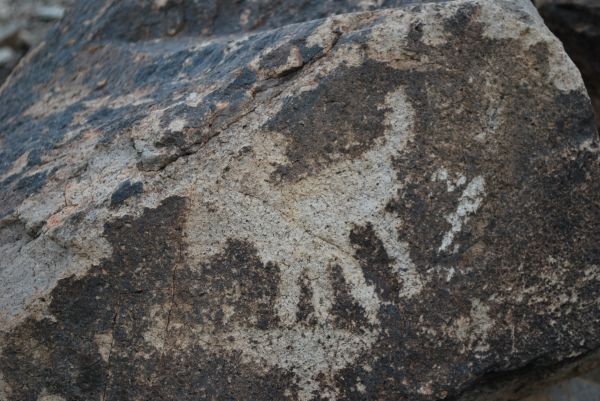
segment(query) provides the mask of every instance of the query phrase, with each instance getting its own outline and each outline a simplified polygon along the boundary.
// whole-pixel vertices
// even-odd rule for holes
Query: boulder
[[[533,385],[597,363],[600,344],[600,171],[597,136],[591,104],[579,73],[528,0],[461,0],[410,4],[406,1],[120,1],[81,1],[10,76],[0,94],[0,400],[116,400],[509,400],[524,394]]]
[[[593,0],[537,0],[536,4],[547,25],[551,30],[564,44],[566,51],[581,71],[585,83],[593,103],[598,127],[600,127],[600,59],[598,55],[600,51],[600,2]]]

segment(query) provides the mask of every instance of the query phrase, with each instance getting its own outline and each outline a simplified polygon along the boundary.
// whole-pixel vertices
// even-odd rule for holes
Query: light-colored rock
[[[600,347],[600,253],[600,165],[592,109],[580,75],[528,1],[460,0],[419,4],[364,2],[241,1],[223,8],[208,2],[127,2],[82,2],[9,79],[0,93],[0,246],[0,390],[8,401],[41,398],[101,400],[137,399],[186,400],[510,400],[520,395],[520,390],[573,367]]]
[[[10,48],[6,47],[0,47],[0,65],[6,65],[14,63],[18,58],[18,56],[16,52]]]
[[[43,20],[48,20],[52,21],[61,19],[63,16],[65,11],[63,7],[55,5],[48,6],[39,6],[35,8],[35,16]]]

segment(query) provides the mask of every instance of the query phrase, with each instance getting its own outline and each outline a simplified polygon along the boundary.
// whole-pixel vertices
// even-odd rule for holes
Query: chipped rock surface
[[[122,1],[82,1],[10,77],[0,94],[0,401],[94,400],[371,400],[512,399],[530,384],[594,359],[600,344],[600,172],[597,135],[591,105],[579,73],[529,1],[456,0],[420,4],[403,1]]]

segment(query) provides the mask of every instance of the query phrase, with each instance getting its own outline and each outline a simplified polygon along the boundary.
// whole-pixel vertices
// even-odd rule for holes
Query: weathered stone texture
[[[600,346],[600,161],[592,107],[579,73],[529,1],[462,0],[405,5],[406,1],[385,2],[381,11],[368,1],[318,2],[283,1],[187,2],[83,1],[11,77],[0,92],[0,378],[1,401],[105,400],[513,400],[531,385],[593,359]]]

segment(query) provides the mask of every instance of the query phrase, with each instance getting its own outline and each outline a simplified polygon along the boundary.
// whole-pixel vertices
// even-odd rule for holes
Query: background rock
[[[25,55],[27,51],[41,42],[48,29],[61,18],[66,8],[73,4],[75,0],[0,0],[0,85],[15,66],[19,59]],[[11,57],[1,57],[2,53],[6,54],[11,53]]]
[[[543,18],[550,29],[563,43],[567,52],[581,71],[587,88],[595,108],[597,125],[600,126],[600,2],[593,0],[537,0],[537,5]]]
[[[582,375],[560,383],[524,400],[525,401],[596,401],[600,400],[600,368],[590,373],[587,373]]]
[[[169,400],[513,400],[537,385],[597,362],[599,345],[600,244],[598,139],[591,106],[579,73],[528,1],[471,0],[409,5],[395,9],[341,15],[314,21],[315,16],[376,7],[371,2],[312,2],[300,13],[297,2],[125,2],[81,1],[11,75],[0,91],[0,286],[0,397],[10,401],[49,399],[84,400],[158,399]]]

